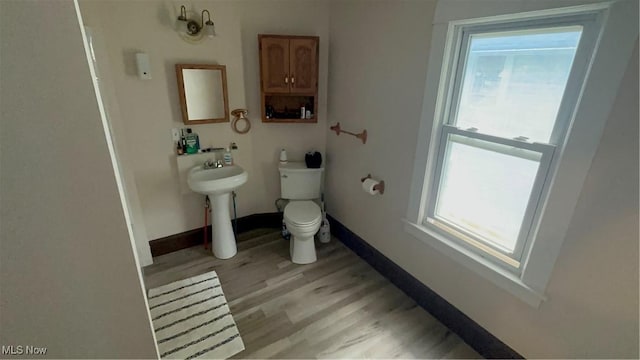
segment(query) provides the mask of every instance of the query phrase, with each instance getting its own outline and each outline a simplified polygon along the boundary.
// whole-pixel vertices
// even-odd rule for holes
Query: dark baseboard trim
[[[327,216],[330,222],[332,234],[410,297],[433,316],[455,333],[481,355],[488,359],[494,358],[511,359],[524,359],[521,355],[490,333],[432,290],[374,248],[361,238],[347,228],[333,217]]]
[[[153,240],[149,242],[152,257],[159,256],[203,243],[203,228],[199,228]]]
[[[152,256],[155,257],[197,245],[203,244],[203,227],[195,229],[153,240],[149,242]],[[243,217],[237,219],[237,233],[241,233],[260,228],[280,228],[282,223],[282,214],[277,213],[266,213],[254,214]],[[210,240],[211,226],[209,226],[208,232]]]
[[[237,232],[242,233],[260,228],[282,228],[282,223],[283,217],[282,213],[275,212],[273,213],[261,213],[249,215],[244,217],[238,218],[237,227]]]

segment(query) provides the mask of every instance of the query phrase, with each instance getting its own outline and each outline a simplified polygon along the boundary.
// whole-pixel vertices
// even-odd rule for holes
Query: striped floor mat
[[[198,358],[215,359],[226,359],[241,351],[245,348],[225,298],[216,271],[204,274],[149,290],[148,297],[149,305],[161,358],[172,359],[194,359]]]

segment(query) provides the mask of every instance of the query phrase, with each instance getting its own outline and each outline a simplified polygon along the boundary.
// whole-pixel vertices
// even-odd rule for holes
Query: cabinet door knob
[[[287,75],[286,74],[284,80],[287,85],[289,80],[289,79]]]
[[[295,77],[296,76],[292,75],[291,80],[292,87],[294,85],[295,81]]]

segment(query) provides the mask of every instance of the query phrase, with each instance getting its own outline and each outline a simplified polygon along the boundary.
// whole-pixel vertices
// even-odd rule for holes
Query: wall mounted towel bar
[[[349,131],[343,130],[341,129],[339,121],[336,125],[330,127],[331,130],[336,132],[337,135],[340,135],[340,133],[345,133],[353,136],[361,140],[363,144],[366,144],[367,138],[367,133],[366,129],[361,132],[362,133],[357,134]]]

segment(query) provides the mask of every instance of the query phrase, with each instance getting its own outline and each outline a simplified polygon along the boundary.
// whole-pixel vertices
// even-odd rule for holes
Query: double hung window
[[[467,25],[456,28],[450,51],[450,67],[445,88],[439,99],[441,106],[432,171],[425,202],[424,225],[471,251],[516,274],[520,273],[528,250],[534,238],[536,220],[542,210],[542,203],[553,175],[554,161],[569,132],[569,125],[586,72],[585,62],[577,59],[592,56],[594,45],[587,27],[595,20],[593,15],[582,14],[543,19]]]

